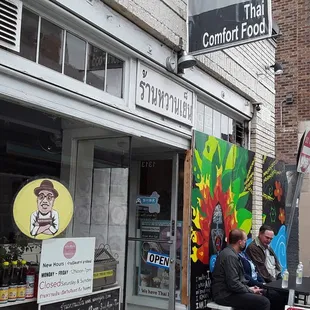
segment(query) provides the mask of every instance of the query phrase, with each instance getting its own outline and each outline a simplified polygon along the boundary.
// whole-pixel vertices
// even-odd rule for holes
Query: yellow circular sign
[[[59,182],[48,178],[37,179],[26,184],[18,193],[14,201],[13,210],[13,216],[16,224],[23,234],[31,238],[42,240],[53,238],[63,232],[69,224],[72,218],[73,212],[73,200],[67,188]]]

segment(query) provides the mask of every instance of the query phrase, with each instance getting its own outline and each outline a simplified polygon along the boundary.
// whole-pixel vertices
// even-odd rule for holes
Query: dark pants
[[[232,294],[229,296],[225,298],[214,300],[219,304],[225,306],[230,306],[234,308],[234,310],[270,310],[270,303],[269,299],[264,296],[255,294],[253,293],[243,293],[239,294]]]
[[[275,291],[275,290],[268,289],[265,295],[270,301],[271,305],[271,310],[284,310],[285,306],[286,304],[287,306],[288,298],[288,293],[284,292]]]

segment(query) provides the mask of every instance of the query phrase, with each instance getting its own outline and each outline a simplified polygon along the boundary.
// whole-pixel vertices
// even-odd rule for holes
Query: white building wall
[[[260,112],[254,111],[250,132],[250,149],[257,154],[256,159],[253,206],[253,228],[255,234],[261,224],[262,202],[262,181],[261,177],[262,165],[262,154],[275,157],[275,81],[274,76],[271,71],[266,71],[265,67],[275,64],[275,43],[270,40],[264,40],[220,51],[198,56],[199,63],[198,66],[209,74],[222,82],[252,102],[256,101],[262,103]],[[187,1],[182,0],[101,0],[161,41],[171,48],[175,49],[179,47],[181,38],[184,42],[183,49],[186,49],[187,32],[186,23],[186,17]]]

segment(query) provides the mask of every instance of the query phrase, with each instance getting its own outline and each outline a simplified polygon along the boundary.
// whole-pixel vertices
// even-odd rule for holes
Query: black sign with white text
[[[246,1],[238,0],[188,0],[188,15],[189,53],[196,55],[226,48],[270,37],[272,32],[271,0],[250,0]]]
[[[49,304],[43,304],[39,306],[39,310],[64,310],[68,309],[85,310],[95,309],[102,310],[120,310],[120,290],[119,286],[114,288],[103,291],[99,291],[90,295],[85,296],[58,302]]]

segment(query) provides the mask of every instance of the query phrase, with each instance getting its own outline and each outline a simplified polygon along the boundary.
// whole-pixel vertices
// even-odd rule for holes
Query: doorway
[[[151,156],[141,156],[133,159],[131,163],[130,191],[129,222],[127,265],[127,286],[126,299],[127,309],[143,309],[148,304],[148,308],[161,309],[175,309],[175,303],[180,301],[181,276],[182,264],[182,241],[183,175],[184,159],[176,152],[173,153],[163,153]]]

